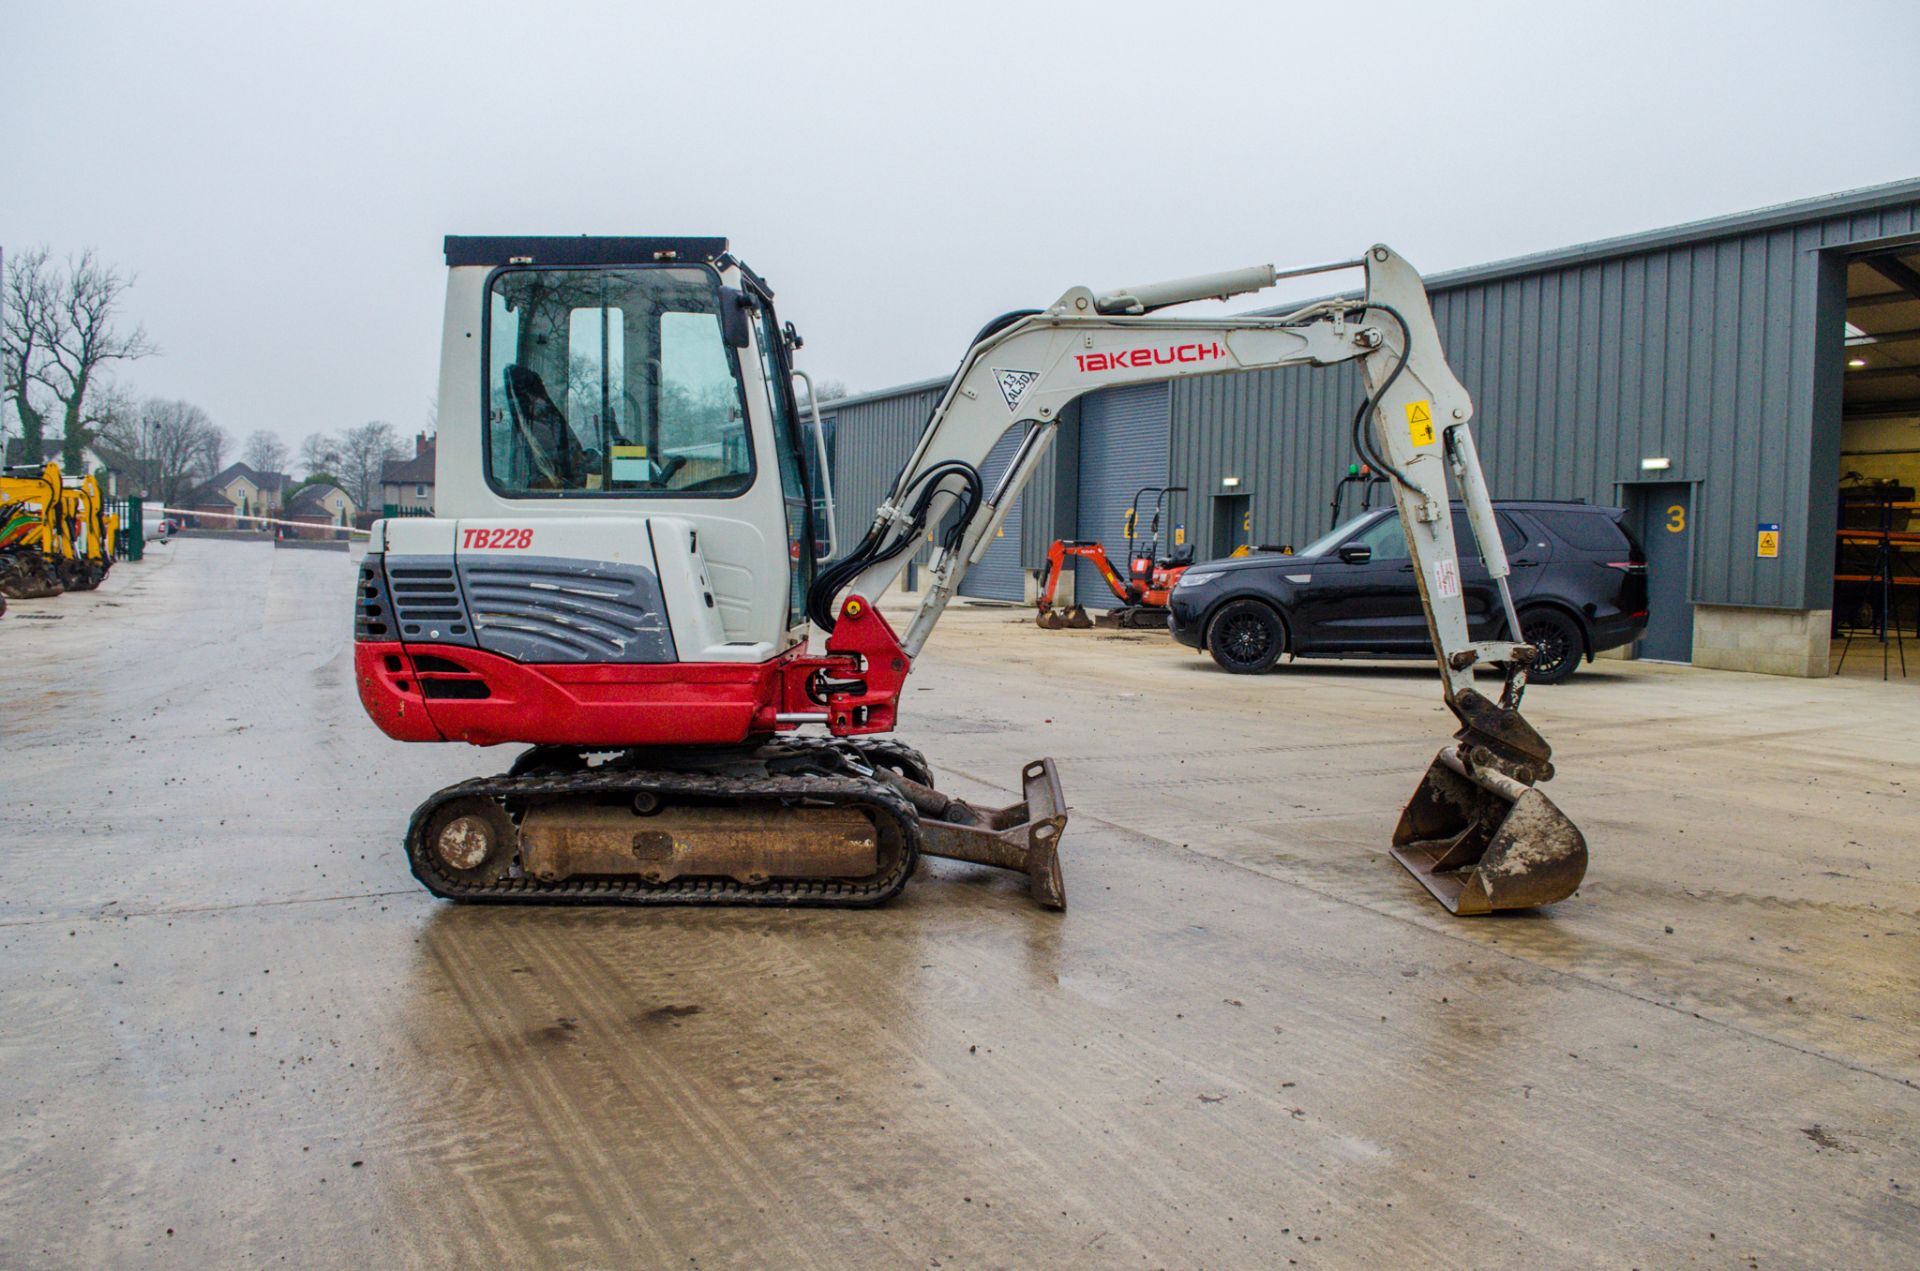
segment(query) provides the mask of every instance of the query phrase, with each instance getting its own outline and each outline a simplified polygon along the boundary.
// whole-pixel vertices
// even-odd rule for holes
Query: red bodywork
[[[1044,613],[1052,608],[1054,594],[1067,557],[1072,556],[1089,560],[1098,570],[1114,594],[1123,604],[1165,609],[1172,589],[1188,566],[1184,563],[1175,565],[1157,563],[1148,555],[1130,559],[1130,577],[1123,580],[1113,566],[1099,542],[1057,540],[1050,546],[1048,572],[1036,606]]]
[[[835,736],[890,732],[911,661],[883,616],[862,598],[848,597],[823,656],[809,656],[797,648],[764,663],[528,664],[461,645],[365,641],[355,643],[355,676],[363,705],[380,730],[399,740],[563,745],[594,748],[664,745],[726,745],[799,726],[781,715],[821,717]]]

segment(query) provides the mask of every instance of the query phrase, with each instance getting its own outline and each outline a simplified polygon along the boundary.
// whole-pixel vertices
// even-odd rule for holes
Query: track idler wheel
[[[493,798],[471,797],[453,800],[435,812],[426,829],[425,844],[442,870],[450,877],[464,883],[480,885],[490,884],[508,878],[518,845],[518,831],[508,814]]]

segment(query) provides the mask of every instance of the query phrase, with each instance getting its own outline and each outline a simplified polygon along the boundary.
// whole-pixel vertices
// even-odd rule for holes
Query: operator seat
[[[534,465],[552,489],[576,488],[585,463],[585,456],[563,414],[551,400],[541,376],[516,362],[504,367],[504,379],[511,418],[517,432],[525,442]]]

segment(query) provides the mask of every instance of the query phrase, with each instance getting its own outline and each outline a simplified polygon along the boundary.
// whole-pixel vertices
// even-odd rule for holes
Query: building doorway
[[[1207,559],[1218,559],[1231,556],[1237,548],[1250,545],[1252,541],[1251,518],[1251,496],[1247,494],[1213,495],[1212,525]]]
[[[1638,656],[1652,660],[1686,663],[1692,661],[1693,623],[1691,577],[1694,532],[1690,483],[1640,483],[1627,487],[1627,513],[1647,558],[1649,612],[1646,635],[1638,644]]]
[[[1861,658],[1856,649],[1862,639],[1900,642],[1911,638],[1920,619],[1920,466],[1920,244],[1881,245],[1848,258],[1836,527],[1834,554],[1833,628],[1836,635],[1852,637],[1856,664],[1879,663],[1881,658]],[[1835,654],[1848,646],[1842,641],[1835,644]]]

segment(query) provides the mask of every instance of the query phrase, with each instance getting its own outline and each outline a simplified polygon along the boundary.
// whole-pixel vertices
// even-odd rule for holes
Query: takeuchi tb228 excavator
[[[1022,802],[995,809],[942,795],[922,754],[892,739],[903,685],[949,600],[1052,443],[1065,406],[1091,390],[1192,376],[1357,361],[1367,389],[1353,424],[1360,456],[1392,479],[1438,658],[1443,694],[1461,726],[1426,774],[1394,833],[1394,855],[1455,913],[1533,906],[1570,895],[1586,868],[1582,836],[1536,787],[1553,773],[1548,745],[1518,713],[1532,647],[1469,638],[1448,504],[1451,474],[1490,573],[1504,584],[1508,569],[1469,425],[1472,404],[1446,364],[1419,275],[1384,245],[1355,260],[1284,273],[1268,266],[1102,293],[1074,286],[1049,306],[996,317],[972,341],[895,483],[857,544],[833,544],[828,466],[818,421],[801,416],[791,359],[801,340],[775,317],[772,290],[717,238],[449,238],[435,516],[380,521],[356,583],[355,664],[361,700],[377,725],[398,740],[528,745],[508,771],[443,788],[414,812],[405,841],[414,874],[437,895],[475,901],[867,905],[896,896],[926,854],[1024,872],[1043,906],[1065,905],[1058,849],[1068,810],[1051,760],[1024,765]],[[1289,275],[1363,269],[1365,293],[1274,315],[1181,318],[1161,311],[1186,302],[1254,293]],[[930,531],[939,544],[912,620],[897,632],[877,603]],[[989,488],[980,467],[1009,428],[1022,431],[1006,473]],[[1504,669],[1498,701],[1474,687],[1481,663]]]

